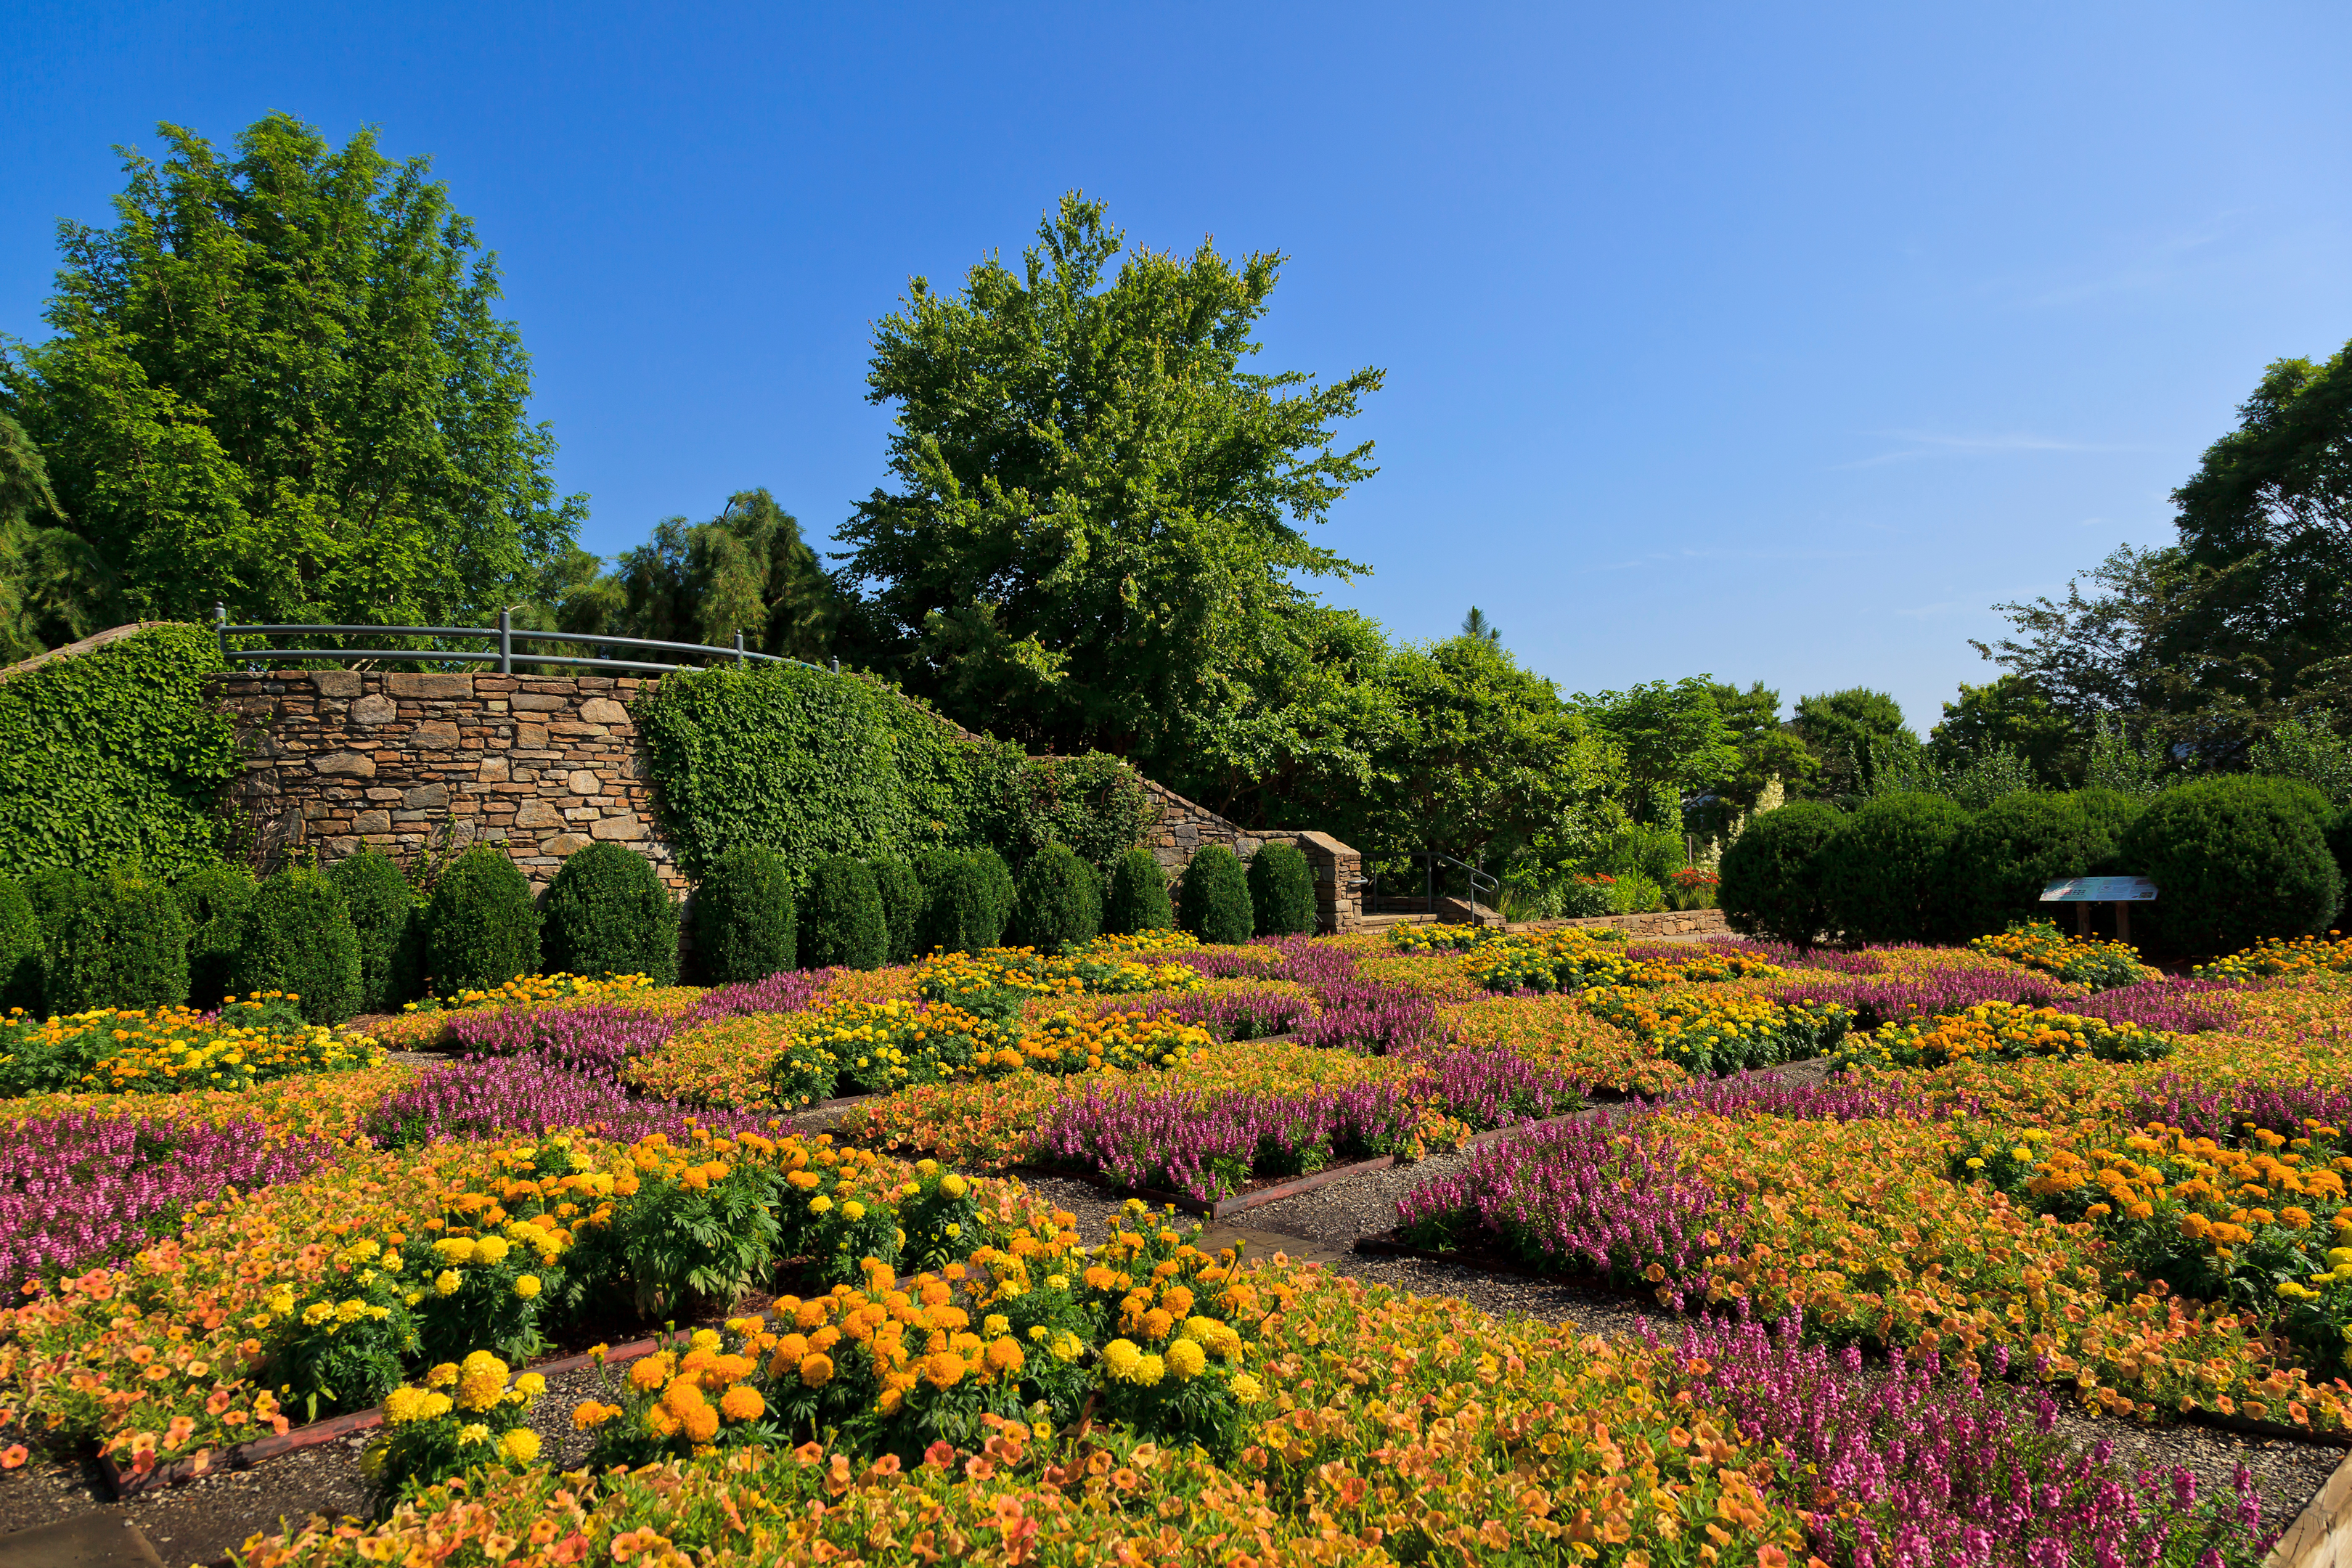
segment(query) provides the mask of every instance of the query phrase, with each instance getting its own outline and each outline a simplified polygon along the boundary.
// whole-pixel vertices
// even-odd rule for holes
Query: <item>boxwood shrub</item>
[[[921,907],[921,892],[911,867],[904,859],[887,856],[869,862],[882,902],[888,940],[888,963],[906,963],[913,956]]]
[[[2230,775],[2201,780],[2158,794],[2127,833],[2125,852],[2134,870],[2153,879],[2159,893],[2147,916],[2150,938],[2158,949],[2181,954],[2217,954],[2237,951],[2263,937],[2289,937],[2326,931],[2339,907],[2345,879],[2328,848],[2315,791],[2296,783],[2256,775]]]
[[[1031,856],[1019,877],[1017,911],[1013,941],[1049,954],[1092,941],[1101,929],[1102,907],[1099,879],[1094,870],[1066,845],[1049,844]]]
[[[1970,815],[1955,802],[1938,795],[1906,793],[1873,798],[1858,808],[1822,852],[1823,889],[1830,922],[1851,942],[1945,942],[1958,933],[1952,851]]]
[[[985,898],[982,927],[975,933],[981,940],[982,948],[1002,945],[1017,905],[1017,885],[1005,858],[992,848],[982,847],[971,852],[971,861]]]
[[[695,889],[692,906],[693,954],[697,972],[707,984],[726,984],[754,981],[796,967],[798,943],[793,896],[789,868],[782,856],[765,845],[743,841],[718,855]]]
[[[845,854],[820,858],[811,868],[809,882],[802,896],[797,913],[799,960],[803,968],[836,966],[865,970],[879,968],[887,958],[888,936],[883,902],[874,874],[865,862]]]
[[[189,926],[189,1005],[204,1009],[217,1008],[232,992],[232,972],[245,910],[257,887],[252,872],[243,865],[218,863],[193,871],[173,886]]]
[[[2117,847],[2108,827],[2069,795],[2021,792],[1999,798],[1973,816],[1954,845],[1955,910],[1959,936],[2002,932],[2012,921],[2046,917],[2051,910],[2038,897],[2047,882],[2061,878],[2087,876],[2114,858]]]
[[[1317,922],[1317,901],[1311,867],[1305,854],[1294,843],[1275,842],[1265,844],[1248,864],[1246,877],[1255,931],[1259,934],[1284,935],[1313,932]]]
[[[102,1007],[141,1009],[181,1005],[188,996],[188,925],[177,900],[163,883],[120,869],[95,880],[63,919],[47,946],[44,966],[44,1003],[53,1014],[74,1014]]]
[[[1177,929],[1166,876],[1151,851],[1139,847],[1126,852],[1113,863],[1106,897],[1102,930],[1106,932],[1119,934]]]
[[[37,1016],[42,1011],[41,975],[43,943],[41,927],[24,889],[16,879],[0,874],[0,1013],[14,1007]]]
[[[22,885],[42,931],[45,942],[53,941],[61,933],[69,916],[96,893],[95,880],[70,868],[51,867],[30,871],[22,878]]]
[[[2329,826],[2326,837],[2332,855],[2348,888],[2352,888],[2352,807],[2348,807],[2335,816]]]
[[[1737,932],[1811,947],[1830,925],[1823,883],[1826,849],[1844,826],[1844,814],[1824,801],[1798,800],[1752,817],[1721,855],[1717,900],[1727,924]]]
[[[398,866],[373,846],[367,846],[334,863],[327,872],[342,896],[360,945],[361,971],[359,1011],[362,1014],[390,1013],[415,996],[421,980],[423,924],[416,909],[415,892]]]
[[[540,920],[527,879],[500,846],[484,843],[471,846],[445,870],[434,889],[426,920],[426,963],[434,988],[444,996],[466,989],[493,989],[518,976],[537,973],[541,965]]]
[[[991,894],[973,856],[947,850],[929,850],[917,855],[912,863],[920,899],[914,948],[916,957],[938,952],[976,952],[989,944],[984,934],[991,924]]]
[[[292,994],[303,1017],[313,1024],[341,1024],[359,1011],[362,992],[361,944],[343,898],[333,879],[310,866],[291,866],[260,881],[243,909],[231,972],[231,988],[239,995],[273,989]]]
[[[1241,864],[1230,849],[1219,844],[1198,847],[1188,865],[1179,892],[1177,912],[1180,928],[1205,942],[1235,943],[1246,942],[1253,933],[1253,912],[1248,886]]]
[[[583,975],[643,974],[660,986],[674,984],[677,974],[679,913],[677,900],[646,856],[619,845],[602,843],[583,847],[565,859],[541,901],[542,962],[551,970]]]

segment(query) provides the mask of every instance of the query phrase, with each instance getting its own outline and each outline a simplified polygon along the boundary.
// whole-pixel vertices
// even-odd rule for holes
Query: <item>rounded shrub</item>
[[[1285,935],[1313,932],[1317,923],[1317,901],[1311,867],[1304,852],[1293,844],[1276,842],[1265,844],[1248,864],[1246,878],[1255,930],[1258,934]]]
[[[2040,892],[2053,879],[2090,875],[2115,857],[2116,846],[2110,829],[2070,796],[2021,791],[1997,799],[1971,817],[1954,845],[1952,864],[1957,934],[1967,936],[2002,931],[2013,921],[2047,916],[2052,907],[2040,902]]]
[[[471,846],[446,869],[434,889],[426,917],[425,963],[435,989],[441,994],[495,988],[518,976],[538,973],[541,966],[540,921],[527,878],[499,846],[486,843]]]
[[[13,878],[0,875],[0,1013],[14,1007],[37,1016],[42,1009],[41,972],[44,945],[40,925],[23,887]]]
[[[1017,888],[1013,873],[1003,857],[992,847],[971,851],[971,858],[984,897],[983,926],[974,932],[982,948],[1001,946],[1017,906]]]
[[[811,868],[809,884],[801,896],[797,917],[800,965],[804,968],[839,966],[862,970],[878,969],[887,959],[888,935],[883,901],[872,870],[862,861],[845,854],[820,858]]]
[[[1241,864],[1230,849],[1221,845],[1206,845],[1197,849],[1188,865],[1180,888],[1177,909],[1179,927],[1207,943],[1237,943],[1246,942],[1253,932],[1253,913],[1248,886]]]
[[[397,864],[373,846],[366,846],[331,865],[327,873],[341,895],[361,948],[360,1014],[390,1013],[413,997],[420,983],[423,922],[417,918],[414,890]]]
[[[2344,879],[2331,853],[2306,786],[2252,774],[2210,778],[2161,792],[2126,836],[2125,855],[2135,871],[2150,879],[2159,891],[2147,916],[2150,940],[2158,949],[2186,955],[2233,952],[2264,937],[2292,937],[2326,930],[2340,904]]]
[[[1964,808],[1946,797],[1922,794],[1896,794],[1868,800],[1849,817],[1842,832],[1822,850],[1823,889],[1830,923],[1850,942],[1865,943],[1934,942],[1949,939],[1959,928],[1954,905],[1953,849],[1970,816]]]
[[[1799,800],[1753,816],[1723,851],[1718,867],[1717,901],[1731,930],[1746,934],[1811,947],[1830,925],[1823,883],[1826,849],[1845,825],[1844,814],[1824,801]]]
[[[2332,855],[2348,889],[2352,889],[2352,807],[2348,807],[2335,816],[2328,827],[2326,840]]]
[[[788,866],[777,850],[758,843],[738,843],[718,857],[695,889],[692,910],[693,952],[697,971],[707,984],[727,984],[755,981],[796,967],[798,943],[793,896]]]
[[[183,1005],[188,994],[188,925],[178,900],[163,884],[124,870],[97,879],[63,920],[46,947],[43,978],[45,1004],[53,1013],[72,1014],[100,1008],[146,1009]]]
[[[920,900],[912,953],[919,958],[938,952],[976,952],[991,943],[985,939],[992,921],[992,894],[973,856],[949,850],[928,850],[918,855],[912,863]]]
[[[882,902],[888,940],[887,962],[894,963],[907,963],[914,952],[921,905],[921,892],[911,867],[903,858],[881,858],[869,862]]]
[[[565,859],[541,901],[542,960],[551,969],[582,975],[643,974],[658,985],[674,984],[677,974],[679,914],[677,900],[646,856],[619,845],[601,843],[582,847]]]
[[[189,926],[189,1004],[199,1008],[217,1008],[230,993],[235,955],[241,936],[243,915],[257,887],[252,872],[243,865],[221,864],[205,867],[188,874],[173,886]]]
[[[341,1024],[359,1011],[362,992],[361,943],[343,897],[332,877],[310,867],[296,865],[261,880],[244,907],[231,972],[231,988],[241,996],[258,991],[282,991],[293,996],[303,1017],[313,1024]]]
[[[2104,788],[2085,788],[2069,792],[2060,797],[2074,804],[2086,814],[2107,836],[2112,846],[2107,857],[2091,868],[2087,875],[2126,875],[2131,868],[2123,863],[2124,846],[2129,827],[2146,809],[2148,798]]]
[[[1051,842],[1031,857],[1020,874],[1013,941],[1049,954],[1092,941],[1101,929],[1102,907],[1099,881],[1095,872],[1066,845]]]
[[[68,917],[96,893],[95,880],[69,868],[43,868],[28,873],[21,882],[46,941],[52,941],[61,932]]]
[[[1176,930],[1175,919],[1165,874],[1151,851],[1138,847],[1126,852],[1113,864],[1105,901],[1102,931],[1117,934]]]

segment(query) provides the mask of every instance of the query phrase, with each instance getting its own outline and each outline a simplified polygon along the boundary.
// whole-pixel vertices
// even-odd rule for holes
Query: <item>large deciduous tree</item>
[[[1803,742],[1820,766],[1808,789],[1812,795],[1849,808],[1871,794],[1881,758],[1908,759],[1920,747],[1916,735],[1906,727],[1899,703],[1890,695],[1861,687],[1801,698],[1794,710],[1790,729]]]
[[[1113,749],[1164,772],[1188,772],[1220,745],[1219,724],[1256,702],[1249,682],[1267,666],[1281,667],[1304,596],[1297,580],[1362,570],[1307,537],[1350,486],[1371,474],[1369,442],[1340,449],[1334,432],[1382,378],[1369,368],[1323,386],[1303,373],[1259,374],[1245,368],[1283,258],[1264,252],[1229,260],[1205,241],[1188,257],[1125,247],[1100,204],[1072,194],[1046,216],[1016,268],[992,257],[968,271],[961,291],[943,295],[919,277],[876,331],[868,396],[897,410],[888,457],[896,488],[874,492],[844,527],[847,581],[872,588],[866,660],[893,668],[964,722],[1040,747]]]
[[[827,648],[843,607],[838,594],[802,535],[798,522],[763,488],[733,494],[716,517],[698,524],[676,516],[657,523],[648,542],[622,553],[609,574],[597,575],[595,559],[580,551],[554,564],[543,577],[543,595],[560,629],[725,647],[740,630],[750,649],[814,661]]]
[[[569,544],[584,513],[584,497],[557,498],[550,473],[553,437],[527,416],[530,371],[515,324],[498,316],[498,266],[421,158],[394,163],[363,130],[338,151],[310,127],[274,113],[240,133],[233,159],[179,126],[159,127],[169,151],[161,163],[131,152],[112,227],[60,225],[63,264],[47,316],[56,336],[0,361],[0,395],[42,452],[65,527],[112,571],[112,581],[81,585],[103,619],[206,616],[217,599],[240,618],[366,623],[462,620],[532,595],[542,568]]]

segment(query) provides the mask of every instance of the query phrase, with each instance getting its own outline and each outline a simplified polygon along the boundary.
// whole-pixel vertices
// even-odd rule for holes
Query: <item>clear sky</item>
[[[733,489],[767,485],[820,542],[881,478],[887,413],[863,401],[868,332],[914,273],[950,282],[991,247],[1016,253],[1064,189],[1103,197],[1133,244],[1286,252],[1261,365],[1327,374],[1378,364],[1389,379],[1358,423],[1383,469],[1337,509],[1322,540],[1376,573],[1328,590],[1409,639],[1448,636],[1475,601],[1525,660],[1574,691],[1700,671],[1801,693],[1864,683],[1893,691],[1923,730],[1959,680],[1990,678],[1966,641],[1999,631],[1992,602],[2053,590],[2117,544],[2168,537],[2168,496],[2273,357],[2331,354],[2352,337],[2352,97],[2343,91],[2352,12],[2321,4],[1471,5],[793,5],[0,4],[0,331],[39,336],[58,217],[105,221],[122,142],[155,149],[159,119],[223,142],[273,108],[343,137],[372,123],[393,155],[426,154],[501,259],[567,489],[591,494],[590,548],[616,552],[665,515],[709,516]]]

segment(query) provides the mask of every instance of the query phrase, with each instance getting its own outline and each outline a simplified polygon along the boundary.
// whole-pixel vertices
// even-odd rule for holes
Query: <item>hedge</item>
[[[1829,922],[1852,942],[1943,942],[1957,934],[1958,920],[1952,850],[1970,815],[1957,803],[1939,795],[1906,793],[1873,798],[1855,810],[1840,833],[1819,853]]]
[[[541,966],[540,921],[527,879],[500,846],[484,843],[471,846],[445,870],[434,889],[426,921],[426,961],[434,988],[444,996],[467,989],[491,990],[518,976],[537,973]]]
[[[205,701],[203,677],[222,668],[216,635],[208,627],[177,624],[154,627],[95,649],[16,674],[0,686],[0,869],[21,876],[37,868],[136,864],[144,874],[171,879],[216,860],[224,822],[215,810],[216,793],[239,769],[231,721]]]
[[[187,923],[177,900],[163,883],[126,872],[115,872],[96,880],[47,942],[43,978],[45,1005],[63,1016],[101,1008],[146,1009],[181,1005],[188,997]]]
[[[366,846],[331,865],[328,873],[342,896],[359,943],[361,964],[359,1011],[365,1014],[391,1013],[414,996],[421,982],[424,923],[415,907],[415,892],[398,866],[373,846]]]
[[[712,863],[695,889],[692,904],[693,951],[697,971],[707,984],[725,984],[755,981],[796,967],[797,947],[793,884],[782,856],[762,844],[745,843],[731,847]]]
[[[21,885],[14,879],[0,873],[0,1011],[16,1007],[37,1016],[42,1012],[41,973],[43,941],[41,926]]]
[[[2291,937],[2327,930],[2340,905],[2344,879],[2327,845],[2323,815],[2313,806],[2316,792],[2290,781],[2251,775],[2231,775],[2202,780],[2159,793],[2126,834],[2124,856],[2135,870],[2155,881],[2159,896],[2147,910],[2148,941],[2161,951],[2197,955],[2233,952],[2264,937]]]
[[[874,860],[870,865],[881,900],[888,935],[888,963],[906,963],[914,954],[922,904],[921,889],[910,865],[902,858],[887,857]]]
[[[1277,842],[1264,844],[1249,863],[1246,875],[1255,931],[1259,934],[1282,935],[1314,932],[1318,918],[1317,901],[1311,867],[1304,853],[1294,844]]]
[[[992,923],[992,893],[972,856],[945,849],[919,853],[911,863],[920,897],[914,947],[917,957],[938,952],[976,952],[990,944],[985,934]]]
[[[1830,919],[1823,886],[1823,851],[1844,826],[1845,815],[1824,801],[1799,800],[1752,816],[1723,852],[1718,867],[1717,903],[1733,931],[1810,948],[1828,927]]]
[[[1138,847],[1118,858],[1113,866],[1105,900],[1102,931],[1108,933],[1126,934],[1149,931],[1174,931],[1175,919],[1165,874],[1151,851]]]
[[[2114,858],[2117,847],[2112,832],[2081,803],[2066,795],[2021,792],[1996,799],[1967,822],[1954,844],[1952,868],[1957,934],[1969,936],[2003,931],[2011,921],[2048,915],[2050,907],[2040,903],[2039,893],[2053,879],[2089,876]]]
[[[1017,885],[1004,858],[992,849],[984,847],[971,851],[969,857],[982,893],[981,923],[972,933],[983,947],[994,947],[1002,944],[1017,904]]]
[[[1053,843],[1032,856],[1019,877],[1014,942],[1050,954],[1092,941],[1101,929],[1102,903],[1099,880],[1094,869],[1066,846]]]
[[[221,863],[200,868],[177,881],[173,889],[190,926],[188,1002],[200,1009],[217,1008],[232,992],[234,961],[242,932],[243,916],[257,887],[251,870],[241,865]]]
[[[238,994],[274,990],[294,994],[303,1018],[314,1024],[341,1024],[358,1012],[362,993],[361,944],[341,893],[329,875],[308,866],[294,866],[262,880],[244,908],[232,969],[232,987]]]
[[[551,971],[584,975],[642,974],[659,986],[674,984],[677,976],[679,918],[677,900],[646,856],[619,845],[601,843],[582,847],[564,860],[541,902],[542,963]]]
[[[1253,910],[1244,872],[1231,850],[1221,845],[1206,845],[1196,850],[1181,880],[1177,905],[1179,928],[1209,943],[1236,943],[1246,942],[1253,933]]]
[[[873,873],[864,862],[849,856],[832,856],[814,864],[796,914],[800,963],[802,968],[844,967],[861,970],[877,969],[887,960],[888,934],[883,901]]]

